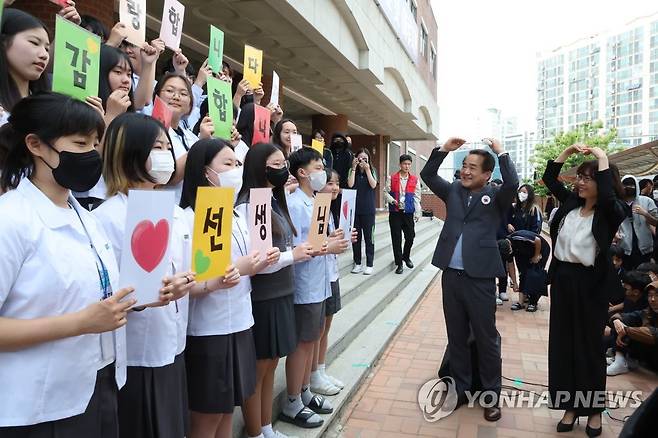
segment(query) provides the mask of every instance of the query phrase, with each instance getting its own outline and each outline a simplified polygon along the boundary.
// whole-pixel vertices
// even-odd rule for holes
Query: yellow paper
[[[324,243],[328,238],[327,230],[329,222],[331,198],[331,193],[317,193],[314,200],[312,217],[308,235],[308,241],[312,246],[314,251],[319,251]]]
[[[324,142],[320,141],[316,139],[312,139],[311,146],[311,147],[316,150],[321,154],[319,155],[323,155],[324,146]]]
[[[196,274],[196,280],[200,282],[219,277],[224,275],[226,268],[231,262],[231,239],[234,192],[234,188],[208,187],[199,187],[196,199],[192,251],[192,269]]]
[[[244,54],[243,77],[248,80],[252,88],[257,88],[260,86],[262,74],[262,58],[263,52],[260,50],[245,44]]]

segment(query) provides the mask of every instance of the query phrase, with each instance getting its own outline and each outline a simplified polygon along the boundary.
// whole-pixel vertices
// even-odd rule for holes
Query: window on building
[[[433,78],[436,79],[437,71],[437,58],[436,51],[433,46],[432,48],[431,46],[430,55],[430,71],[432,75]]]
[[[421,56],[426,57],[428,56],[428,33],[424,25],[421,22],[420,43]]]
[[[412,14],[415,20],[417,17],[417,5],[415,0],[410,0],[410,9]]]

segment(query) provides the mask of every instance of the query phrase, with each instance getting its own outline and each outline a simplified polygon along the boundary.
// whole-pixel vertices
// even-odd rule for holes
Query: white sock
[[[625,357],[624,353],[620,351],[616,351],[615,357],[615,361],[619,360],[621,361],[625,361]]]
[[[301,396],[298,394],[296,395],[288,395],[287,399],[287,403],[284,403],[283,410],[284,414],[292,418],[294,418],[304,407]]]
[[[318,364],[317,369],[319,371],[323,374],[324,374],[326,367],[327,366],[323,363],[324,364]]]
[[[321,373],[319,369],[315,371],[312,371],[311,376],[311,382],[318,381],[322,381],[323,379],[322,373]]]
[[[274,435],[274,430],[273,432],[272,424],[268,424],[268,425],[263,426],[261,430],[263,435],[267,438],[268,437]]]
[[[308,385],[304,385],[302,386],[301,399],[302,401],[305,406],[309,404],[311,401],[314,395],[310,390],[310,386]]]

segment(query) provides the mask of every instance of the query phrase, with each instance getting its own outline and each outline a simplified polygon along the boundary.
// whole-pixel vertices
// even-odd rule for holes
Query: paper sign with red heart
[[[131,241],[131,250],[134,258],[138,265],[144,270],[151,273],[160,263],[166,252],[169,238],[169,224],[165,219],[161,219],[155,225],[149,220],[144,220],[138,223],[132,234]]]

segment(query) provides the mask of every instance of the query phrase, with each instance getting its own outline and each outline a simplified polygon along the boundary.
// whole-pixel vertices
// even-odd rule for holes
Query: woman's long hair
[[[126,63],[132,74],[133,70],[133,67],[127,54],[121,50],[112,46],[102,45],[101,47],[99,77],[99,96],[101,99],[103,104],[103,108],[107,109],[107,100],[113,91],[110,86],[109,81],[109,74],[117,65]],[[131,81],[130,89],[128,93],[131,103],[126,112],[134,112],[134,92]]]
[[[532,211],[535,206],[535,195],[534,190],[531,185],[527,184],[522,184],[517,191],[517,199],[515,205],[515,209],[517,212],[521,212],[525,215],[529,215]],[[527,200],[522,203],[518,198],[518,193],[522,187],[526,189],[528,196]]]

